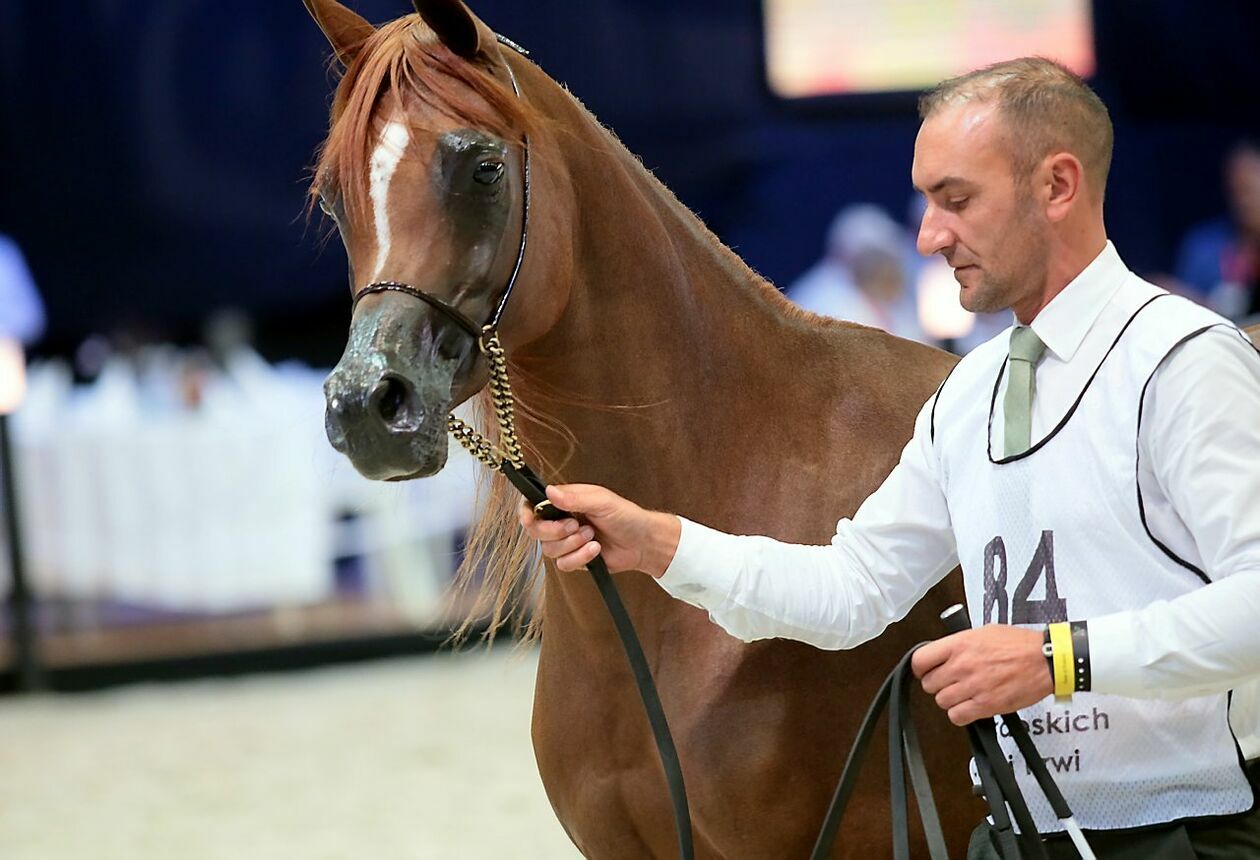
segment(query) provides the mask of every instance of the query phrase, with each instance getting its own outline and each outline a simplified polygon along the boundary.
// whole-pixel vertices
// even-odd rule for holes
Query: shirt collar
[[[1111,241],[1107,241],[1105,247],[1095,259],[1036,315],[1030,326],[1059,361],[1069,361],[1082,343],[1086,335],[1123,282],[1128,271]]]

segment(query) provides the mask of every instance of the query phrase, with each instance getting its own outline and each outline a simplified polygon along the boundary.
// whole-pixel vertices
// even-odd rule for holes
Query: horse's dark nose
[[[389,436],[413,433],[419,429],[425,416],[414,387],[408,380],[398,374],[385,372],[371,385],[334,374],[328,381],[326,395],[326,432],[333,447],[343,453],[348,453],[348,436]]]
[[[434,330],[425,305],[406,296],[385,293],[371,296],[354,311],[345,351],[324,384],[326,434],[332,446],[347,457],[361,475],[373,480],[397,480],[434,474],[445,464],[448,450],[446,431],[453,379],[459,363],[442,358],[438,349],[439,332]]]

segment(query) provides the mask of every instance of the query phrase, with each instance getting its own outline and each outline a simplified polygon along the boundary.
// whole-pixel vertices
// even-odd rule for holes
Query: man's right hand
[[[584,523],[572,518],[550,521],[538,518],[528,504],[522,500],[519,510],[519,520],[528,534],[539,541],[544,555],[554,560],[558,569],[564,571],[581,569],[601,552],[610,571],[640,570],[659,578],[667,568],[677,547],[682,525],[676,516],[647,510],[601,486],[581,484],[547,486],[547,496],[556,507],[582,516]]]

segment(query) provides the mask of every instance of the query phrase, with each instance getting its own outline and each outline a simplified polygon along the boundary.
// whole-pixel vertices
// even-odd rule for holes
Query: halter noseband
[[[444,300],[404,283],[391,281],[382,281],[370,284],[362,289],[354,298],[353,308],[364,297],[371,294],[389,292],[398,292],[411,296],[428,304],[441,313],[476,340],[481,336],[482,330],[474,322],[452,305]]]
[[[394,281],[381,281],[368,284],[353,297],[352,309],[367,295],[386,292],[398,292],[414,297],[433,307],[484,347],[486,336],[496,332],[503,313],[516,283],[523,264],[527,242],[530,205],[531,177],[528,138],[522,138],[523,196],[520,243],[515,264],[506,286],[488,322],[480,327],[453,305],[445,300],[416,288],[412,285]],[[527,57],[529,52],[506,37],[496,34],[497,41]],[[510,64],[504,63],[514,94],[519,99],[521,95],[516,77]]]

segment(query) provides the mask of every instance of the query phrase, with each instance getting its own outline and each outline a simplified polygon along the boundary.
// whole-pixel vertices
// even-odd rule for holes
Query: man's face
[[[925,255],[940,253],[952,267],[960,288],[960,302],[965,309],[976,313],[993,312],[1014,307],[1041,293],[1045,283],[1049,252],[1048,223],[1033,200],[1031,180],[1014,178],[1011,156],[1003,134],[1002,120],[992,104],[966,102],[939,110],[923,122],[916,140],[912,177],[914,186],[926,196],[926,207],[917,240],[918,251]]]

